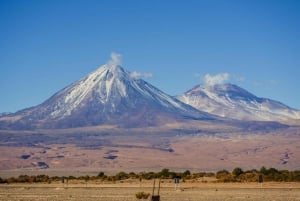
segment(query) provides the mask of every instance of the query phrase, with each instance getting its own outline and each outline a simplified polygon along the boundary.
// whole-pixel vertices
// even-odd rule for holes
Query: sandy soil
[[[98,135],[53,135],[42,136],[37,134],[28,136],[19,134],[11,136],[1,135],[4,139],[0,140],[0,177],[17,176],[21,174],[35,175],[40,174],[46,174],[52,176],[59,175],[72,175],[76,176],[85,174],[94,175],[101,171],[107,174],[114,174],[121,171],[129,172],[154,171],[159,171],[165,167],[173,171],[184,171],[188,169],[193,172],[206,171],[217,171],[223,169],[231,170],[238,166],[245,170],[254,169],[260,169],[262,166],[280,169],[297,170],[300,166],[300,130],[298,126],[297,128],[281,129],[268,133],[255,133],[215,134],[163,135]],[[32,146],[32,139],[38,142]],[[19,140],[17,144],[13,144],[17,138]],[[47,166],[40,166],[37,164],[46,164]]]
[[[105,184],[87,184],[83,183],[79,184],[69,184],[68,186],[65,184],[20,184],[0,185],[0,201],[83,201],[97,200],[102,201],[133,201],[137,200],[134,195],[138,192],[143,191],[148,193],[152,193],[152,181],[148,181],[147,183],[127,183]],[[300,201],[300,183],[267,183],[261,188],[257,183],[239,184],[221,184],[209,183],[205,184],[201,183],[182,183],[176,191],[172,183],[166,182],[168,183],[162,183],[160,191],[161,201],[222,201],[226,200],[235,201],[243,200],[256,201]]]

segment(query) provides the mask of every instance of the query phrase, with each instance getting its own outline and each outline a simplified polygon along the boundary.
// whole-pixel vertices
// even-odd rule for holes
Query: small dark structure
[[[259,183],[261,188],[262,188],[263,182],[263,175],[260,174],[258,178],[258,183]]]
[[[258,181],[259,183],[263,183],[263,175],[259,175]]]
[[[181,177],[176,176],[174,179],[175,186],[175,190],[177,190],[178,184],[179,186],[180,178]]]
[[[154,179],[153,190],[151,198],[151,201],[160,201],[160,194],[159,196],[160,188],[160,179],[158,185],[157,195],[154,195],[155,191],[155,181]]]

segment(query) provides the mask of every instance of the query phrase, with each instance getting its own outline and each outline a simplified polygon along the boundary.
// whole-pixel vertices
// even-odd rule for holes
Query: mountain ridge
[[[197,85],[183,94],[176,97],[181,101],[194,107],[200,110],[216,115],[223,117],[227,117],[240,120],[268,121],[280,121],[278,122],[287,121],[290,119],[300,119],[300,111],[296,109],[291,108],[283,103],[271,99],[258,97],[246,90],[236,85],[232,84],[219,84],[215,85]]]
[[[290,119],[300,120],[300,111],[291,108],[277,101],[256,96],[244,89],[233,84],[205,85],[197,85],[180,96],[175,97],[167,94],[137,76],[136,73],[131,73],[122,68],[117,54],[112,54],[109,62],[101,66],[94,71],[57,92],[49,98],[39,105],[21,110],[15,113],[0,114],[0,129],[55,129],[85,127],[103,125],[115,125],[119,127],[143,127],[160,126],[172,122],[183,122],[187,120],[215,120],[226,121],[231,124],[232,120],[247,121],[277,121],[282,123]],[[241,125],[246,124],[237,121],[236,123]]]
[[[169,121],[180,121],[185,118],[216,119],[214,115],[199,111],[192,107],[161,91],[155,87],[143,80],[132,77],[129,72],[125,71],[117,62],[109,62],[96,70],[79,80],[64,88],[39,105],[19,111],[15,113],[0,118],[0,128],[28,129],[47,128],[66,128],[92,126],[106,124],[117,124],[122,127],[128,127],[153,126],[162,124]]]

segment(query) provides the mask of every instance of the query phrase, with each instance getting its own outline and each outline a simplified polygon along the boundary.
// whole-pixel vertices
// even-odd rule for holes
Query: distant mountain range
[[[206,85],[198,85],[181,95],[177,97],[179,100],[196,108],[199,110],[223,117],[241,120],[269,121],[287,121],[293,119],[300,119],[300,111],[289,107],[277,101],[265,98],[261,98],[256,96],[249,92],[235,85],[231,84],[219,84],[214,86]]]
[[[180,121],[184,119],[216,119],[217,117],[198,110],[161,91],[155,87],[141,79],[137,79],[120,66],[113,63],[108,63],[76,82],[58,92],[41,104],[37,106],[19,111],[13,114],[4,115],[0,117],[0,129],[31,129],[44,128],[48,129],[57,128],[64,128],[83,127],[107,124],[113,124],[122,127],[137,127],[156,126],[169,122]]]
[[[173,97],[165,93],[143,80],[137,78],[117,64],[111,62],[102,66],[98,69],[85,77],[61,90],[40,105],[26,109],[10,114],[4,114],[0,115],[0,129],[46,129],[65,128],[84,127],[100,125],[116,125],[119,127],[145,127],[162,125],[169,122],[181,122],[185,120],[215,120],[228,118],[230,119],[264,121],[282,121],[290,119],[300,119],[300,112],[285,105],[279,102],[263,98],[259,98],[243,89],[237,86],[229,84],[210,86],[197,86],[178,97]]]

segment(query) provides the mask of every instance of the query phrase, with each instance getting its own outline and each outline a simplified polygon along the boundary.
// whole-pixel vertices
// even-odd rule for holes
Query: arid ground
[[[146,183],[139,184],[138,182],[134,183],[130,182],[110,184],[97,184],[93,183],[72,184],[67,185],[65,184],[18,184],[0,185],[0,200],[4,201],[83,201],[136,201],[135,194],[141,191],[152,194],[152,181],[146,181]],[[230,183],[225,184],[215,183],[183,183],[175,190],[172,182],[165,181],[161,184],[160,195],[161,201],[238,201],[244,200],[255,201],[300,201],[300,183],[265,183],[262,188],[256,183],[246,183],[242,184]],[[154,194],[158,194],[156,189]]]
[[[300,131],[299,127],[286,128],[267,131],[251,131],[245,132],[233,131],[227,128],[222,128],[225,132],[206,129],[206,132],[190,130],[178,130],[174,133],[152,130],[128,130],[128,133],[116,132],[109,134],[102,130],[94,133],[75,132],[57,131],[43,134],[30,132],[0,133],[0,177],[17,176],[21,174],[33,175],[42,174],[53,176],[62,176],[97,175],[101,170],[107,174],[113,174],[122,171],[129,172],[158,171],[164,168],[176,171],[189,170],[193,172],[202,171],[216,171],[224,169],[231,170],[236,167],[240,167],[246,170],[259,169],[263,166],[280,169],[297,170],[300,166]]]

